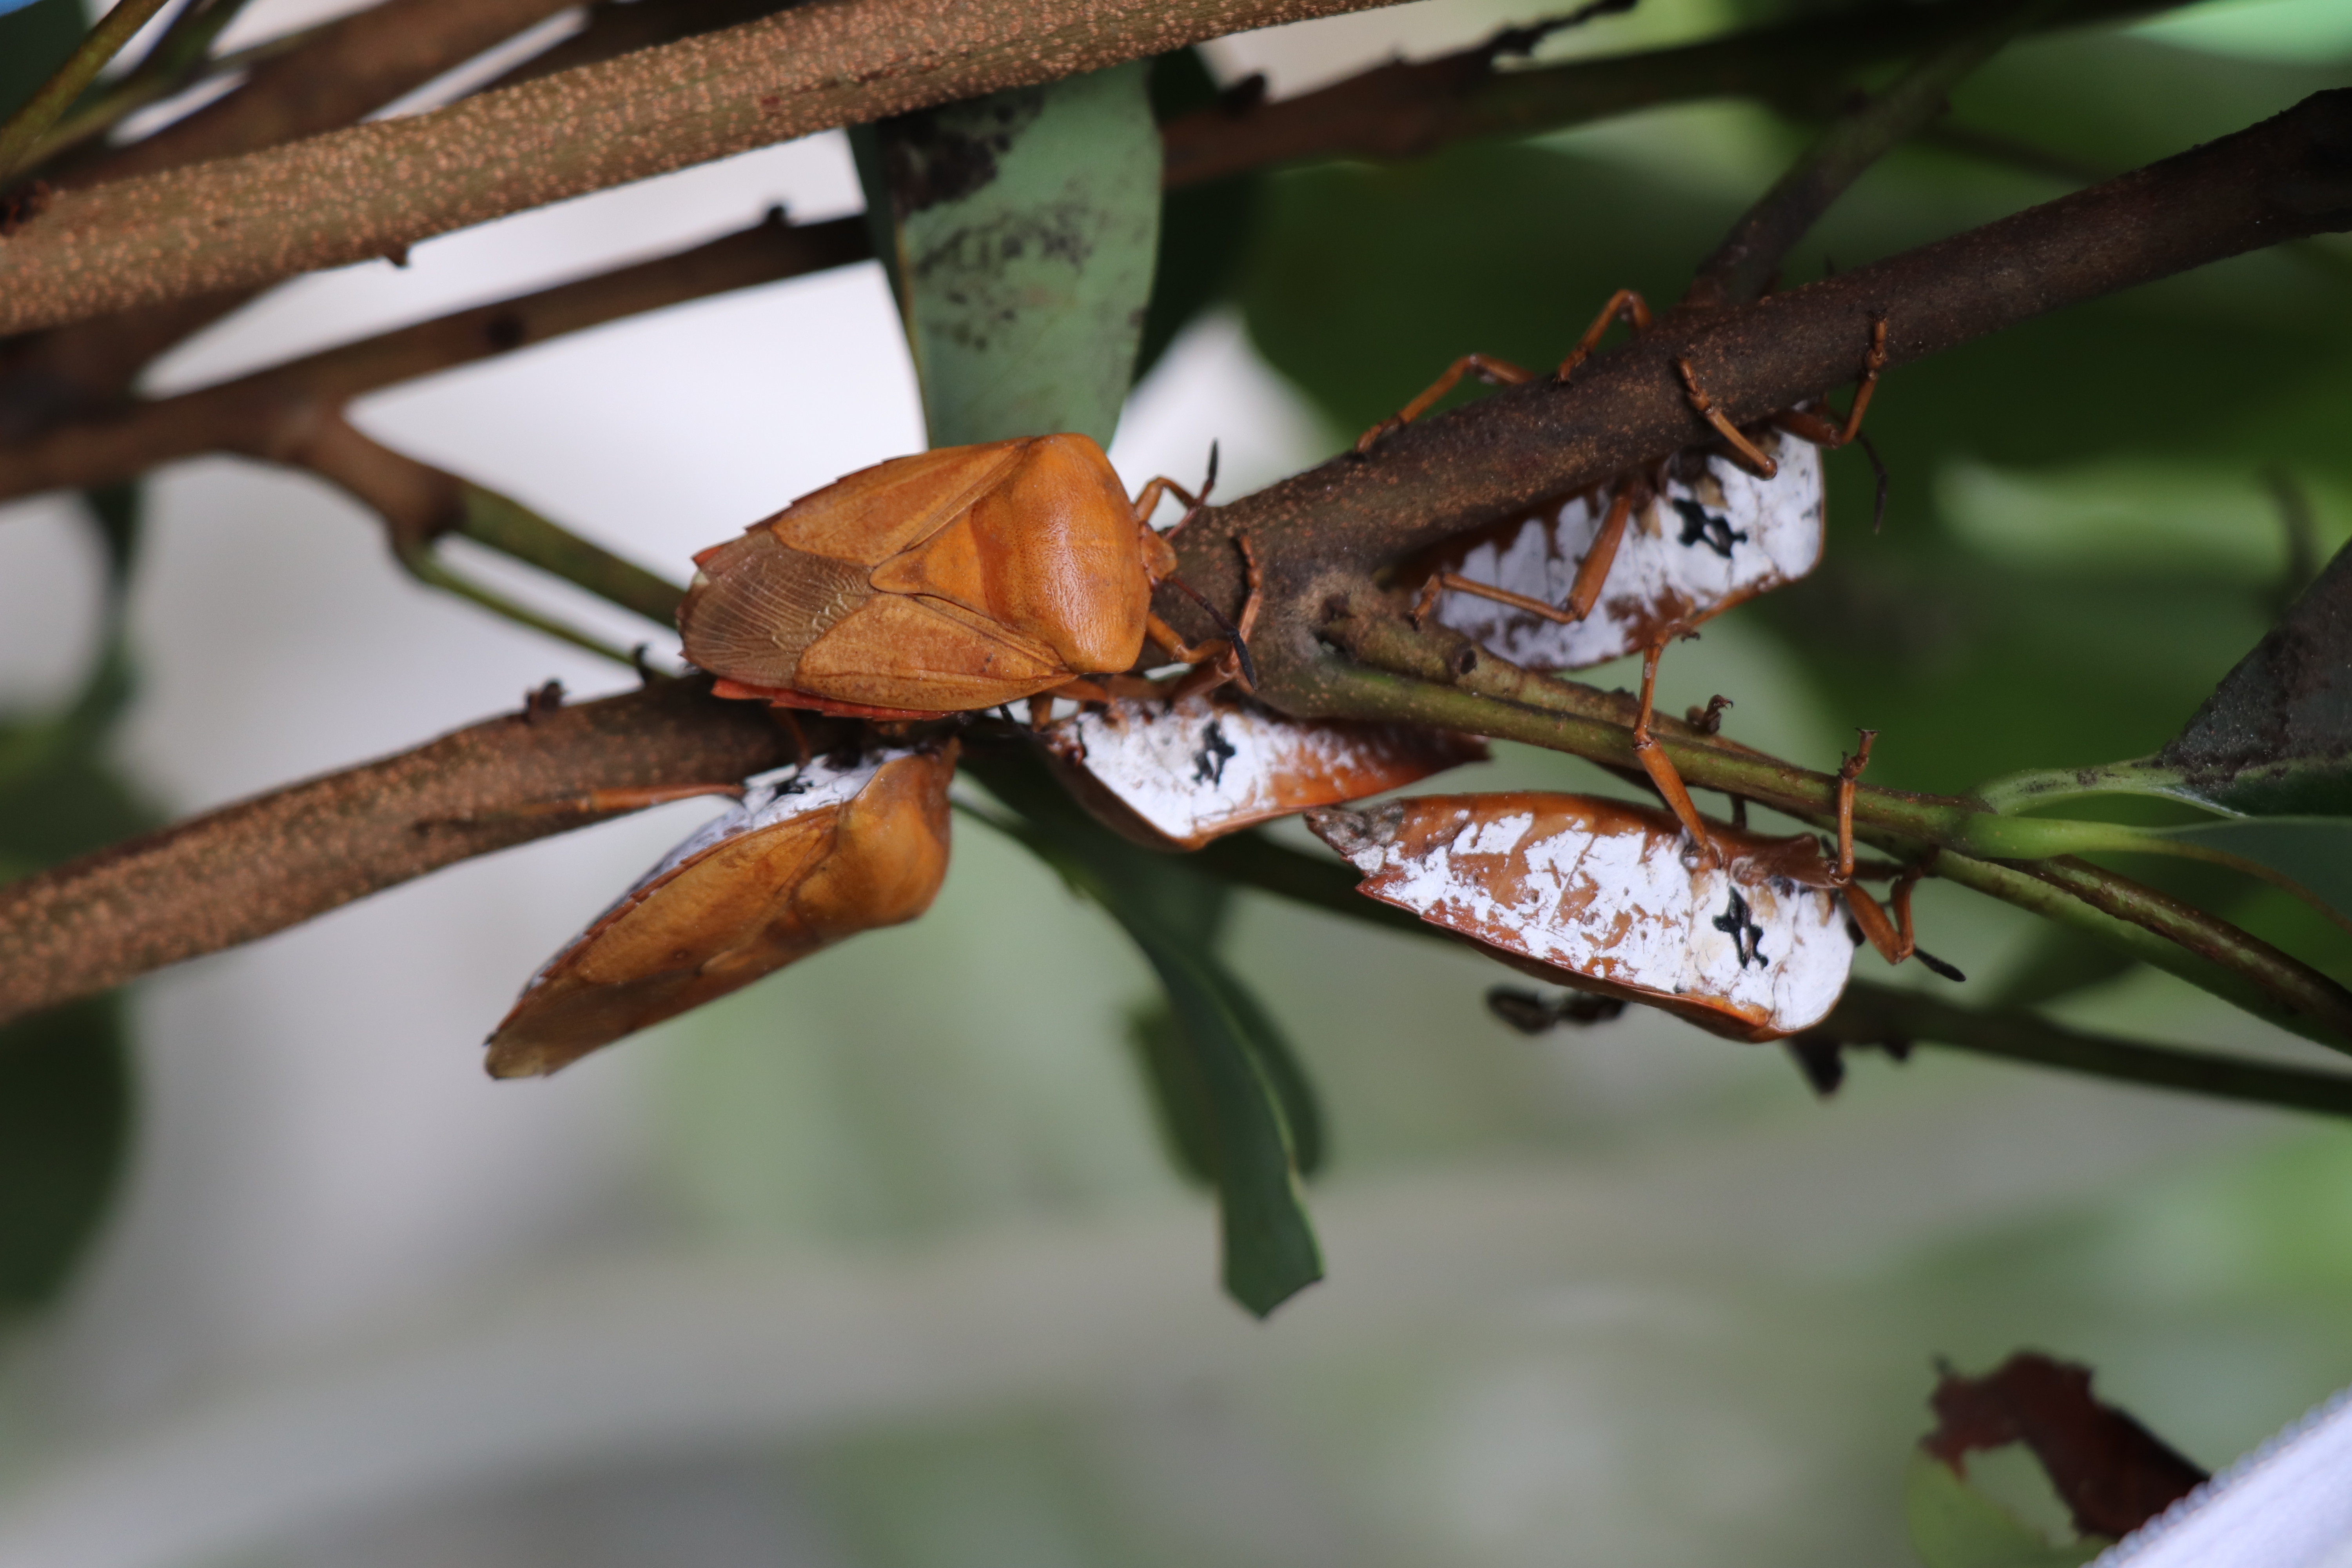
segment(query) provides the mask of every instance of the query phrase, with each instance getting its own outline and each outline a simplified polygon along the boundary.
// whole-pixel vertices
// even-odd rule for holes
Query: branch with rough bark
[[[239,157],[57,195],[39,215],[0,241],[0,331],[21,331],[192,295],[256,287],[303,271],[404,253],[412,244],[490,218],[814,132],[1112,66],[1237,31],[1377,5],[1389,0],[1008,0],[985,7],[948,0],[820,0],[773,16],[485,93],[428,114],[363,125]]]
[[[174,397],[122,405],[0,448],[0,500],[55,489],[88,488],[130,479],[163,463],[216,450],[255,454],[271,446],[278,427],[317,407],[336,408],[368,392],[671,305],[844,264],[871,255],[863,220],[854,218],[794,227],[776,211],[757,226],[678,253],[389,331]]]
[[[1457,140],[1552,132],[1659,106],[1719,98],[1745,98],[1811,107],[1832,95],[1857,68],[1938,48],[2006,10],[2004,0],[1957,0],[1931,6],[1880,7],[1732,33],[1690,45],[1522,68],[1496,68],[1502,52],[1493,43],[1427,60],[1391,62],[1321,89],[1284,100],[1254,103],[1244,97],[1186,115],[1165,127],[1167,182],[1171,187],[1226,177],[1272,163],[1348,157],[1391,161],[1424,156]],[[2077,0],[2036,19],[2037,28],[2079,26],[2164,9],[2165,0]]]
[[[1630,760],[1627,699],[1509,668],[1447,634],[1418,632],[1389,603],[1377,572],[1431,542],[1596,482],[1709,435],[1691,414],[1667,362],[1690,353],[1736,418],[1753,419],[1852,378],[1871,321],[1884,315],[1897,363],[1964,342],[2035,314],[2295,236],[2352,226],[2352,91],[2319,95],[2273,121],[2099,187],[1832,280],[1733,310],[1671,318],[1653,333],[1587,363],[1568,386],[1527,386],[1398,432],[1365,458],[1349,457],[1196,518],[1177,541],[1189,578],[1238,610],[1238,537],[1249,538],[1267,573],[1255,646],[1265,695],[1288,712],[1407,719],[1524,739],[1613,763]],[[317,872],[285,871],[271,813],[205,819],[207,853],[251,867],[240,881],[209,888],[204,911],[155,881],[152,906],[130,896],[122,868],[148,865],[190,827],[55,870],[0,896],[0,966],[50,976],[31,996],[56,1001],[182,956],[283,925],[316,902]],[[1967,838],[1971,850],[1943,856],[1938,874],[2097,933],[2270,1016],[2341,1038],[2352,1034],[2352,994],[2286,955],[2112,874],[2063,862],[2001,863],[2000,825],[1971,802],[1863,788],[1854,816],[1864,838],[1908,847]],[[352,896],[562,825],[540,818],[443,837],[429,855],[410,840],[419,812],[398,789],[371,808],[368,783],[353,777],[307,841]],[[1661,740],[1688,781],[1816,817],[1830,809],[1832,779],[1664,721]],[[678,710],[668,763],[621,778],[583,752],[530,783],[535,799],[614,783],[677,782],[697,772],[680,742],[705,725],[739,733],[742,708],[700,700]],[[72,964],[60,968],[57,930],[69,931]],[[513,806],[511,789],[468,809]],[[642,759],[645,749],[614,732],[618,751]],[[1191,606],[1165,602],[1160,612],[1181,622]]]
[[[539,701],[392,758],[294,784],[0,888],[0,1021],[115,985],[153,969],[247,942],[455,862],[609,818],[592,792],[729,784],[798,756],[793,735],[755,707],[710,698],[706,681],[663,681],[627,695],[567,708]]]
[[[212,104],[139,142],[72,158],[42,173],[68,186],[93,185],[249,153],[347,125],[562,8],[555,0],[383,0],[383,4],[325,26],[309,39],[257,66],[244,83]],[[246,302],[249,289],[188,297],[0,344],[0,439],[15,439],[67,417],[112,405],[158,354]]]

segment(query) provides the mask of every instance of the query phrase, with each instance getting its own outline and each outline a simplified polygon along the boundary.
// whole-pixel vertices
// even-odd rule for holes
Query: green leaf
[[[1135,1034],[1162,1123],[1181,1166],[1213,1183],[1219,1196],[1225,1288],[1244,1307],[1262,1316],[1323,1275],[1319,1249],[1297,1188],[1297,1175],[1320,1164],[1321,1121],[1309,1083],[1278,1028],[1245,986],[1215,956],[1212,944],[1230,895],[1224,885],[1176,857],[1146,850],[1118,837],[1085,814],[1032,757],[968,757],[964,768],[1019,817],[992,821],[1052,865],[1072,887],[1103,907],[1129,936],[1160,978],[1167,1004],[1164,1016],[1138,1023]]]
[[[133,1109],[126,1021],[121,997],[110,994],[0,1026],[0,1313],[27,1310],[50,1300],[86,1249],[106,1212],[129,1150]],[[120,776],[104,751],[136,685],[120,616],[137,528],[138,493],[129,487],[93,500],[91,521],[108,543],[110,631],[80,694],[59,712],[0,722],[0,880],[92,850],[155,824],[157,816]]]
[[[2053,1543],[1999,1504],[1972,1488],[1948,1467],[1927,1454],[1914,1448],[1906,1477],[1906,1513],[1914,1547],[1926,1568],[2080,1568],[2113,1543],[2095,1536],[2063,1545]]]
[[[2011,814],[2063,801],[2111,794],[2164,796],[2236,816],[2305,819],[2352,816],[2352,546],[2347,546],[2292,605],[2277,625],[2233,668],[2177,736],[2152,757],[2094,768],[2025,772],[1990,782],[1977,792],[1995,811]],[[2284,840],[2243,832],[2237,837],[2246,845],[2277,845]]]
[[[1215,1186],[1217,1176],[1213,1114],[1208,1089],[1197,1065],[1196,1053],[1163,995],[1130,1012],[1128,1036],[1150,1094],[1151,1104],[1171,1163],[1181,1174],[1204,1186]]]
[[[75,1003],[0,1026],[0,1311],[17,1313],[43,1305],[53,1297],[91,1241],[117,1187],[130,1144],[132,1096],[123,1009],[118,994]]]
[[[1160,977],[1182,1040],[1189,1043],[1207,1118],[1207,1161],[1219,1190],[1225,1289],[1235,1300],[1261,1318],[1324,1274],[1319,1249],[1296,1184],[1293,1149],[1276,1086],[1252,1045],[1250,1029],[1233,1005],[1234,989],[1221,984],[1198,952],[1169,939],[1131,907],[1103,900],[1098,889],[1096,895],[1120,922]]]
[[[920,381],[930,443],[939,447],[1067,430],[1087,435],[1108,447],[1133,376],[1159,240],[1160,151],[1147,92],[1149,63],[1136,62],[1035,88],[1014,89],[886,121],[856,141],[871,214],[890,216],[877,248],[887,259]]]
[[[13,113],[62,65],[82,40],[88,26],[80,0],[39,0],[0,16],[0,119]]]

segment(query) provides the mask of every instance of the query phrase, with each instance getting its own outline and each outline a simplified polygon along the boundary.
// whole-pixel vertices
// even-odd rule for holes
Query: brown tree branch
[[[328,25],[304,43],[258,66],[242,88],[140,142],[73,161],[52,176],[68,186],[98,184],[244,153],[349,124],[562,8],[560,0],[383,0],[383,4]],[[0,345],[0,439],[16,439],[60,420],[113,405],[157,355],[247,300],[249,289],[182,298]]]
[[[1855,982],[1824,1022],[1798,1038],[1842,1047],[1884,1047],[1898,1052],[1922,1042],[2154,1088],[2336,1116],[2352,1116],[2352,1076],[2274,1064],[2246,1057],[2184,1050],[2063,1027],[2031,1013],[2009,1009],[1981,1012],[1951,1005],[1931,995]]]
[[[1491,45],[1423,61],[1390,63],[1309,93],[1271,102],[1213,106],[1171,121],[1164,128],[1166,183],[1173,187],[1222,178],[1273,163],[1344,157],[1398,160],[1424,156],[1456,140],[1559,130],[1660,105],[1732,96],[1780,101],[1793,95],[1810,99],[1856,68],[1937,47],[2005,9],[2005,0],[1956,0],[1933,6],[1879,7],[1738,32],[1696,44],[1528,68],[1497,70]],[[2074,26],[2165,9],[2167,0],[2075,0],[2038,26]]]
[[[752,227],[672,255],[393,331],[172,398],[125,405],[0,449],[0,500],[55,489],[83,489],[127,480],[165,462],[217,450],[254,452],[293,414],[314,407],[337,408],[364,393],[648,310],[854,261],[871,255],[863,219],[850,218],[795,228],[777,211]]]
[[[74,168],[68,178],[75,188],[108,184],[279,145],[350,124],[565,8],[565,0],[383,0],[331,24],[301,47],[262,63],[241,87],[154,133]]]
[[[1626,742],[1613,697],[1533,677],[1509,700],[1484,698],[1431,679],[1411,683],[1327,651],[1326,639],[1380,603],[1377,569],[1452,531],[1500,519],[1544,496],[1570,493],[1708,436],[1690,413],[1666,360],[1692,353],[1737,418],[1753,419],[1852,377],[1874,316],[1885,316],[1898,364],[2061,306],[2288,237],[2352,226],[2352,91],[2321,94],[2267,123],[2111,183],[1844,277],[1655,332],[1586,363],[1570,386],[1521,388],[1396,433],[1366,458],[1345,458],[1197,518],[1177,540],[1186,576],[1236,611],[1241,594],[1235,538],[1248,537],[1266,568],[1267,596],[1255,641],[1265,694],[1292,713],[1387,713],[1365,690],[1382,681],[1415,688],[1397,715],[1507,733],[1540,719],[1593,732],[1561,748],[1615,760]],[[186,896],[157,885],[159,937],[151,938],[120,878],[89,884],[110,889],[103,920],[87,913],[88,866],[0,893],[0,971],[33,953],[41,976],[65,963],[46,923],[72,913],[64,944],[89,989],[205,948],[187,936]],[[356,788],[339,796],[346,821],[334,870],[362,891],[457,858],[420,859],[398,835],[415,816],[394,795],[388,840]],[[1789,804],[1815,814],[1827,805],[1827,778],[1663,729],[1670,755],[1693,781],[1773,799],[1780,772],[1802,778]],[[2034,875],[1954,855],[1945,868],[1958,879],[2083,924],[2145,931]],[[267,856],[238,884],[206,893],[205,920],[251,936],[302,917],[272,889]],[[1897,842],[1918,835],[1926,817],[1969,805],[1864,788],[1855,815],[1867,831]],[[2325,978],[2302,1005],[2275,1000],[2268,1011],[2309,1015],[2339,1035],[2345,996]],[[2192,967],[2210,964],[2200,953],[2149,935],[2147,944]],[[611,780],[591,770],[546,784],[553,795]],[[1557,687],[1565,711],[1549,714],[1530,703]],[[1189,605],[1168,600],[1160,611],[1181,626],[1192,618]],[[52,1000],[77,993],[43,978],[33,994]],[[740,722],[712,703],[709,722]],[[1465,724],[1463,702],[1484,704]]]
[[[281,789],[0,888],[0,1020],[105,989],[153,969],[257,939],[368,894],[459,860],[604,819],[614,812],[563,807],[592,791],[730,783],[795,758],[793,740],[755,706],[710,699],[704,681],[666,681],[627,695],[554,710],[537,709],[477,724],[407,752]]]
[[[788,139],[998,89],[1059,79],[1248,28],[1370,6],[1383,0],[1003,0],[985,7],[958,0],[818,0],[775,16],[481,95],[425,115],[364,125],[237,158],[59,195],[39,216],[0,241],[0,331],[20,331],[194,294],[254,287],[303,271],[404,252],[418,241],[496,216]]]
[[[1927,52],[1892,85],[1838,119],[1780,180],[1747,212],[1717,250],[1700,264],[1681,304],[1689,309],[1717,309],[1756,300],[1769,287],[1784,258],[1860,175],[1896,144],[1910,138],[1944,112],[1950,89],[2026,27],[2058,9],[2056,0],[2012,0],[1996,6],[1975,26]]]
[[[1987,226],[1736,310],[1677,319],[1585,363],[1565,386],[1547,378],[1391,432],[1369,458],[1349,454],[1196,518],[1175,540],[1186,580],[1235,614],[1243,594],[1237,537],[1247,536],[1268,572],[1255,650],[1270,691],[1293,712],[1317,712],[1322,626],[1328,613],[1352,613],[1355,592],[1378,570],[1454,534],[1504,520],[1542,497],[1577,494],[1635,467],[1716,437],[1690,405],[1672,362],[1686,357],[1733,420],[1750,423],[1855,379],[1876,320],[1886,321],[1889,363],[1897,368],[2042,314],[2292,238],[2352,227],[2352,89],[2322,93],[2252,129]],[[1161,595],[1159,613],[1200,637],[1214,631],[1201,613],[1171,594]]]
[[[639,0],[598,0],[587,7],[586,23],[581,30],[486,84],[479,90],[489,91],[675,41],[742,24],[783,9],[796,0],[662,0],[651,5]]]

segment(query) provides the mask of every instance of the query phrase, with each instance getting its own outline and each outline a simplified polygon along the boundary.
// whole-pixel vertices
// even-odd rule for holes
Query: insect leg
[[[1643,297],[1634,290],[1621,289],[1612,295],[1574,348],[1563,361],[1555,374],[1555,381],[1565,383],[1574,369],[1594,351],[1613,320],[1622,316],[1637,333],[1652,325],[1652,317]]]
[[[1162,476],[1150,479],[1137,496],[1133,503],[1135,519],[1139,523],[1146,525],[1164,496],[1173,494],[1189,509],[1198,509],[1202,503],[1202,498],[1173,480]]]
[[[1836,813],[1838,854],[1835,875],[1841,886],[1851,881],[1854,872],[1854,857],[1853,835],[1853,809],[1857,780],[1868,763],[1876,731],[1859,729],[1856,752],[1842,758],[1836,794]]]
[[[1457,359],[1434,382],[1397,414],[1375,425],[1361,435],[1353,448],[1359,455],[1366,453],[1386,434],[1412,421],[1429,409],[1461,380],[1465,374],[1474,374],[1489,384],[1519,385],[1534,379],[1533,374],[1513,363],[1481,353],[1472,353]]]
[[[1633,746],[1635,757],[1686,832],[1690,834],[1706,861],[1719,864],[1722,858],[1676,770],[1650,733],[1656,671],[1663,643],[1654,644],[1645,651],[1640,708],[1633,731]]]
[[[1468,579],[1452,572],[1439,572],[1431,578],[1425,593],[1433,599],[1434,590],[1441,589],[1465,593],[1486,598],[1559,624],[1572,624],[1580,617],[1571,612],[1554,607],[1541,600]],[[1417,607],[1416,616],[1425,619],[1425,614]]]
[[[1555,607],[1538,599],[1468,579],[1448,570],[1436,573],[1428,580],[1413,613],[1416,626],[1426,620],[1440,590],[1450,590],[1484,597],[1560,625],[1572,625],[1587,617],[1594,607],[1621,543],[1634,499],[1635,485],[1630,480],[1617,488],[1612,505],[1580,565],[1565,607]]]
[[[1864,370],[1851,408],[1841,425],[1804,409],[1788,409],[1774,416],[1774,423],[1781,428],[1818,447],[1831,450],[1857,441],[1864,416],[1888,359],[1885,347],[1886,323],[1883,318],[1874,321],[1871,343],[1864,360]]]
[[[1213,639],[1198,646],[1186,644],[1178,633],[1155,613],[1147,616],[1146,633],[1148,640],[1163,651],[1171,662],[1195,665],[1213,658],[1221,648],[1230,645],[1223,639]]]
[[[1635,484],[1631,480],[1619,484],[1608,511],[1578,570],[1565,607],[1568,618],[1580,621],[1589,616],[1598,600],[1622,541],[1634,500]]]
[[[1687,358],[1678,358],[1673,363],[1684,384],[1690,405],[1728,443],[1737,457],[1760,477],[1769,479],[1777,475],[1777,462],[1755,446],[1723,413],[1714,401],[1699,385]]]

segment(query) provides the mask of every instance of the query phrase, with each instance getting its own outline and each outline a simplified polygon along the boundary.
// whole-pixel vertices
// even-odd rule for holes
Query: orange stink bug
[[[881,752],[844,768],[822,760],[748,781],[743,802],[689,837],[534,976],[488,1041],[488,1070],[501,1078],[549,1074],[604,1044],[728,994],[849,935],[912,920],[929,908],[944,878],[950,846],[948,789],[956,764],[953,742],[940,749]]]
[[[1120,697],[1047,725],[1039,735],[1054,769],[1074,795],[1108,826],[1149,847],[1188,851],[1256,823],[1394,790],[1464,763],[1487,760],[1487,747],[1473,737],[1418,725],[1290,719],[1226,688],[1171,700],[1160,697]]]
[[[1197,507],[1200,500],[1167,479],[1153,479],[1132,504],[1099,446],[1083,435],[1062,434],[926,451],[852,473],[695,558],[698,570],[678,616],[688,658],[719,678],[718,693],[868,718],[919,718],[994,706],[1134,666],[1148,637],[1177,662],[1197,663],[1219,650],[1190,648],[1150,610],[1152,587],[1174,573],[1174,552],[1147,521],[1166,492]],[[1082,681],[1075,694],[1101,695]]]

